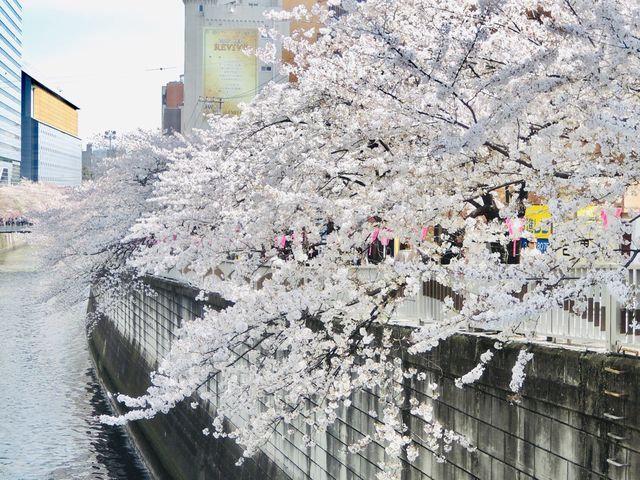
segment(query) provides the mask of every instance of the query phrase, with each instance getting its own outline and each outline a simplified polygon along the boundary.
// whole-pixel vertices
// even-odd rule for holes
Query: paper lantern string
[[[369,249],[369,255],[372,255],[373,249],[373,245],[378,238],[380,231],[379,227],[373,230],[372,237]]]
[[[603,225],[604,229],[607,229],[608,227],[608,216],[604,209],[602,209],[600,213],[600,215]]]
[[[524,224],[522,220],[518,218],[506,218],[505,223],[507,226],[510,237],[513,239],[512,254],[514,258],[517,254],[517,243],[524,229]]]

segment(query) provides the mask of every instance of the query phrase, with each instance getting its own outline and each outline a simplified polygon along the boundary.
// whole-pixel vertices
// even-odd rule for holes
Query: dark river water
[[[55,304],[41,305],[36,300],[46,278],[45,272],[35,271],[30,248],[22,248],[6,253],[0,253],[0,480],[135,479],[150,479],[122,429],[103,425],[94,419],[97,414],[109,413],[109,406],[97,382],[88,353],[83,323],[84,305],[56,312]]]

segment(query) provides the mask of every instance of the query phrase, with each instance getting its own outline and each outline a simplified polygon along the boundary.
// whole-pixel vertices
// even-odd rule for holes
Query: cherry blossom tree
[[[160,174],[166,170],[168,162],[172,155],[179,155],[184,141],[178,137],[163,137],[151,132],[138,132],[119,139],[120,147],[116,156],[102,159],[97,166],[97,178],[73,189],[67,189],[59,199],[44,212],[35,216],[36,225],[33,234],[33,243],[37,244],[42,266],[50,270],[52,280],[47,295],[72,303],[86,299],[86,294],[89,286],[99,301],[108,290],[111,298],[115,294],[140,285],[136,271],[127,265],[127,261],[133,252],[149,239],[125,238],[133,225],[149,208],[147,201]],[[98,305],[105,307],[105,302],[97,301]]]
[[[405,370],[392,353],[399,343],[418,355],[468,327],[499,329],[505,342],[515,333],[532,333],[539,315],[571,299],[580,313],[592,286],[605,284],[625,302],[633,298],[624,267],[628,259],[620,247],[633,219],[615,213],[626,188],[639,182],[637,140],[640,109],[640,6],[634,0],[370,0],[360,3],[331,0],[322,5],[271,14],[278,18],[320,19],[321,30],[294,32],[283,44],[296,54],[296,63],[279,67],[299,79],[295,84],[269,86],[238,118],[212,118],[210,131],[200,132],[179,150],[161,157],[173,160],[153,185],[154,203],[143,202],[152,187],[133,180],[131,170],[122,171],[125,181],[106,179],[83,192],[81,225],[89,221],[88,236],[103,231],[97,244],[90,238],[69,244],[82,253],[79,268],[94,282],[130,269],[138,274],[184,273],[204,291],[218,293],[232,305],[185,324],[171,351],[154,375],[146,396],[119,399],[134,410],[111,422],[123,422],[162,414],[194,394],[216,401],[217,417],[206,433],[234,437],[252,456],[280,423],[305,422],[319,432],[327,428],[360,388],[383,391],[384,409],[376,439],[385,442],[390,458],[415,460],[414,434],[428,438],[436,455],[445,454],[453,441],[469,446],[465,439],[437,423],[430,404],[402,397],[402,380],[422,373]],[[432,321],[399,339],[387,328],[399,306],[432,279],[451,286],[457,296],[473,289],[474,301],[452,308],[445,321]],[[554,235],[546,253],[519,248],[525,208],[535,203],[548,205]],[[411,245],[412,255],[367,265],[372,236],[384,233]],[[131,153],[147,172],[158,173],[155,141]],[[401,407],[407,401],[426,426],[423,432],[410,432],[402,422]],[[459,387],[478,379],[494,354],[491,350],[480,357],[478,367],[458,380]],[[513,390],[520,390],[529,354],[522,352],[514,368]],[[381,478],[395,478],[402,468],[399,461],[388,463]],[[223,385],[215,399],[204,387],[214,379]],[[245,418],[232,433],[224,429],[224,419]],[[333,20],[333,7],[345,8],[349,13]],[[577,213],[588,206],[594,215],[580,218]],[[430,238],[428,227],[449,233]],[[125,213],[122,198],[136,199]]]

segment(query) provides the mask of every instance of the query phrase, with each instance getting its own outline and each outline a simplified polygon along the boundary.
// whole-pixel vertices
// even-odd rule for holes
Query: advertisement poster
[[[532,233],[535,238],[539,240],[549,240],[552,233],[552,227],[550,222],[551,216],[548,205],[536,205],[535,206],[531,206],[526,209],[525,218],[525,228],[528,232]]]
[[[206,29],[204,36],[204,97],[208,99],[213,106],[211,112],[235,115],[241,113],[237,104],[250,102],[255,96],[257,91],[257,58],[253,55],[245,55],[244,50],[248,48],[256,50],[257,46],[258,31],[254,29]]]

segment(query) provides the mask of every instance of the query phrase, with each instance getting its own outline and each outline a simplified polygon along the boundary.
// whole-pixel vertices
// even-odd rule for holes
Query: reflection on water
[[[96,380],[87,348],[83,325],[84,305],[54,313],[51,305],[37,305],[36,300],[46,278],[46,272],[37,272],[30,248],[23,248],[6,253],[0,253],[0,479],[30,480],[87,479],[150,479],[133,450],[123,430],[119,428],[104,426],[95,420],[95,416],[109,412],[109,407]]]

